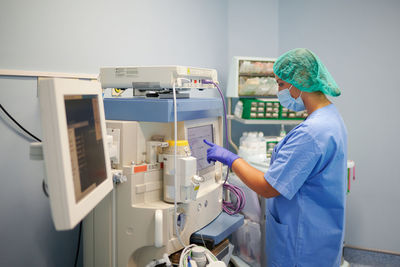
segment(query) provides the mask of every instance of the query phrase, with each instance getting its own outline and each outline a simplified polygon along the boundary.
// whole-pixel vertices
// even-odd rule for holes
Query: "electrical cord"
[[[82,220],[79,225],[79,231],[78,240],[78,244],[76,254],[74,265],[74,267],[77,267],[79,256],[80,246],[81,240],[82,224]]]
[[[233,215],[239,213],[245,206],[246,202],[246,198],[244,193],[242,189],[234,185],[227,183],[229,175],[229,169],[228,167],[223,187],[224,189],[231,192],[235,197],[236,201],[234,202],[223,200],[223,204],[222,206],[225,212],[229,214],[229,215]],[[229,144],[227,124],[227,116],[225,100],[221,90],[218,85],[218,84],[211,80],[202,80],[202,84],[213,84],[217,88],[220,95],[223,103],[224,117],[225,129],[226,147],[229,151]]]
[[[32,138],[37,141],[40,142],[41,142],[41,139],[40,139],[31,133],[27,130],[11,116],[1,104],[0,105],[1,110],[8,116],[9,120],[10,119],[22,130]],[[49,196],[47,189],[47,186],[44,180],[43,180],[42,184],[42,188],[43,192],[48,199]]]
[[[47,189],[47,184],[46,184],[44,179],[43,178],[42,184],[42,188],[43,192],[48,199],[49,197],[49,195]]]
[[[22,130],[32,138],[37,141],[42,143],[41,139],[40,139],[31,133],[27,130],[10,115],[4,107],[0,104],[0,108],[8,117],[10,119]],[[76,267],[77,265],[78,258],[79,254],[80,246],[81,233],[82,227],[82,221],[80,224],[79,234],[78,245],[75,261],[75,262],[74,266]],[[42,188],[43,192],[48,199],[49,197],[49,195],[47,191],[47,186],[44,180],[42,182]]]
[[[41,140],[37,137],[31,133],[27,130],[12,117],[0,103],[0,107],[5,114],[21,129],[32,138],[39,142],[41,142]]]

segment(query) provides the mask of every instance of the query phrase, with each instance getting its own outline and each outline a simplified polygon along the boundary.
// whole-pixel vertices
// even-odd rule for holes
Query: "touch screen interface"
[[[64,97],[66,114],[71,161],[76,202],[78,202],[84,197],[92,191],[106,179],[107,175],[102,136],[100,121],[100,117],[98,99],[98,95],[65,95]]]

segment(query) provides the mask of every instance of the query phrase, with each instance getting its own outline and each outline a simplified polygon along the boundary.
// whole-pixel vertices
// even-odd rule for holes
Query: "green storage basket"
[[[289,110],[281,106],[279,100],[275,99],[268,100],[264,100],[249,98],[242,98],[239,100],[243,103],[242,117],[243,119],[274,120],[304,120],[307,116],[307,111],[297,112],[289,111]]]

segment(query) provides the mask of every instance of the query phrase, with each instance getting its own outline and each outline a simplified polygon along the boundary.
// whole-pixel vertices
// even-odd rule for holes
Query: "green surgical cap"
[[[321,61],[314,53],[307,49],[301,48],[296,48],[285,53],[277,59],[273,66],[274,73],[282,80],[291,84],[302,91],[309,92],[321,91],[325,94],[332,96],[339,96],[341,92],[333,78]]]

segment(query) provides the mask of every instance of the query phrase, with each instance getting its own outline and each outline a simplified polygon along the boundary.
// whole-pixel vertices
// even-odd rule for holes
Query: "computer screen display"
[[[78,202],[89,193],[92,191],[107,178],[107,174],[105,161],[103,144],[97,95],[64,95],[67,124],[69,145],[75,196],[75,201]]]
[[[210,125],[199,126],[188,128],[187,131],[189,145],[191,149],[192,156],[197,158],[197,171],[201,171],[215,164],[213,162],[209,164],[207,161],[207,149],[210,147],[202,141],[205,139],[211,142],[214,142],[213,125],[209,124]]]
[[[43,137],[42,141],[46,172],[46,178],[52,215],[56,230],[67,230],[73,228],[108,195],[113,188],[111,169],[106,141],[106,130],[101,86],[99,82],[90,80],[61,78],[40,78],[38,82],[38,90]]]

